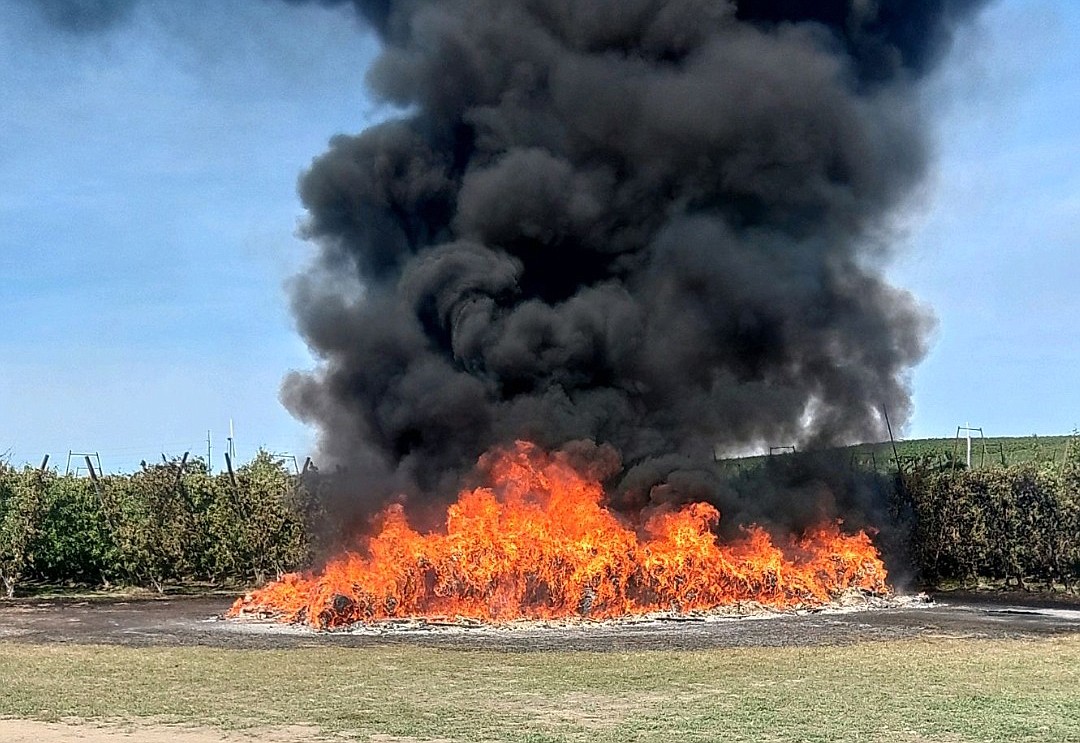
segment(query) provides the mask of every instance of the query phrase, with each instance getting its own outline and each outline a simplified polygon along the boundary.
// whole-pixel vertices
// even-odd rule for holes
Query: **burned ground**
[[[583,624],[578,626],[500,629],[486,628],[435,627],[422,630],[389,630],[379,633],[317,633],[301,628],[220,620],[233,598],[219,595],[152,598],[50,598],[13,600],[0,604],[0,642],[94,644],[133,646],[203,646],[238,649],[281,649],[305,647],[359,647],[393,644],[454,649],[517,652],[567,651],[618,652],[645,650],[690,650],[732,647],[795,647],[837,645],[925,637],[1004,639],[1043,637],[1080,632],[1080,598],[1021,595],[941,594],[933,605],[840,613],[821,612],[711,621],[667,621]]]

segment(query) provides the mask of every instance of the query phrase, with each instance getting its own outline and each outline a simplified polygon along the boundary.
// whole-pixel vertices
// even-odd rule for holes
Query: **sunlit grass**
[[[406,647],[342,648],[315,647],[284,650],[241,650],[0,644],[0,716],[52,720],[65,718],[136,723],[141,719],[236,729],[306,723],[364,741],[377,734],[428,739],[534,741],[803,741],[980,740],[1080,741],[1080,637],[1034,641],[920,640],[823,648],[733,649],[684,652],[591,653],[567,652],[514,654]]]

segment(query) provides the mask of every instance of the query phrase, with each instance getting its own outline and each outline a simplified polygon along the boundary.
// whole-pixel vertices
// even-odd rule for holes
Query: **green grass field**
[[[1029,436],[1025,437],[992,437],[972,439],[972,466],[1010,465],[1031,462],[1060,463],[1065,455],[1073,447],[1069,443],[1071,436]],[[961,463],[965,459],[966,441],[962,438],[941,438],[937,439],[917,439],[897,442],[897,453],[901,459],[927,456],[944,458],[955,455]],[[891,444],[886,442],[879,444],[866,444],[848,447],[853,455],[892,462],[893,456]]]
[[[986,641],[946,638],[835,647],[719,650],[680,652],[502,654],[396,646],[354,649],[315,647],[281,651],[0,644],[0,718],[101,721],[138,729],[140,722],[207,726],[221,730],[250,730],[305,723],[339,739],[362,740],[564,741],[1080,741],[1080,636],[1036,641]]]
[[[895,456],[891,442],[857,444],[838,449],[841,458],[848,458],[852,464],[884,472],[896,470],[896,457],[903,462],[923,459],[944,467],[953,457],[962,464],[966,456],[966,441],[962,438],[930,438],[930,439],[897,440]],[[1071,435],[1040,436],[1033,435],[1021,437],[992,437],[972,439],[972,468],[1030,463],[1061,464],[1068,453],[1076,454],[1077,443]],[[725,460],[733,466],[752,469],[767,459],[764,454]]]

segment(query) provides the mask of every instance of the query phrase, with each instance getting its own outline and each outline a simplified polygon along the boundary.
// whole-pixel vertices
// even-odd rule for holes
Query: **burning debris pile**
[[[322,629],[400,617],[460,617],[500,622],[518,619],[607,618],[661,611],[708,611],[746,601],[777,610],[825,605],[854,588],[875,595],[887,594],[885,567],[866,533],[843,534],[835,524],[812,529],[781,549],[762,528],[748,526],[741,541],[721,546],[712,531],[721,516],[715,508],[702,502],[654,512],[637,525],[626,524],[605,507],[602,484],[578,471],[564,454],[546,454],[533,445],[519,442],[514,448],[487,454],[481,462],[490,484],[466,491],[447,510],[445,532],[421,534],[411,528],[400,505],[388,508],[380,517],[375,534],[364,542],[361,552],[343,554],[315,575],[290,574],[236,602],[231,616],[265,616]]]
[[[820,524],[882,525],[881,489],[835,488],[801,475],[797,492],[781,482],[733,487],[713,455],[779,442],[821,447],[882,436],[882,405],[902,424],[909,411],[908,371],[924,356],[929,314],[880,273],[893,217],[927,169],[919,85],[944,54],[955,28],[982,0],[581,0],[321,0],[351,6],[377,34],[383,50],[367,76],[373,93],[402,113],[355,136],[337,136],[299,183],[318,257],[293,286],[293,310],[319,368],[287,378],[282,399],[294,414],[318,428],[321,459],[339,468],[326,507],[344,524],[379,522],[360,550],[330,560],[320,575],[286,577],[236,604],[234,614],[269,614],[323,628],[384,617],[443,614],[487,618],[620,615],[660,608],[686,612],[746,599],[781,608],[827,602],[851,586],[884,593],[885,570],[867,536]],[[558,451],[583,440],[615,451],[626,466],[585,474]],[[446,512],[446,532],[418,534],[394,500],[428,508],[460,494]],[[480,456],[491,479],[482,487],[462,490]]]

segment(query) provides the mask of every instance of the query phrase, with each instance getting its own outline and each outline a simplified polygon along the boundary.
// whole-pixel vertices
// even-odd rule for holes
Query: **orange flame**
[[[709,610],[747,600],[778,609],[824,605],[852,587],[881,596],[887,594],[886,569],[866,533],[842,534],[836,524],[819,527],[781,550],[762,527],[751,526],[739,542],[719,545],[713,532],[721,516],[713,506],[701,502],[648,518],[640,535],[605,507],[602,485],[574,469],[562,454],[547,455],[532,444],[518,442],[514,448],[487,455],[492,485],[463,492],[447,511],[445,533],[421,534],[409,526],[401,505],[390,506],[379,516],[376,534],[365,541],[362,552],[345,552],[314,575],[289,574],[235,602],[229,615],[256,614],[326,628],[395,617],[465,617],[497,622],[521,618],[544,619],[577,617],[606,618],[657,611]]]

